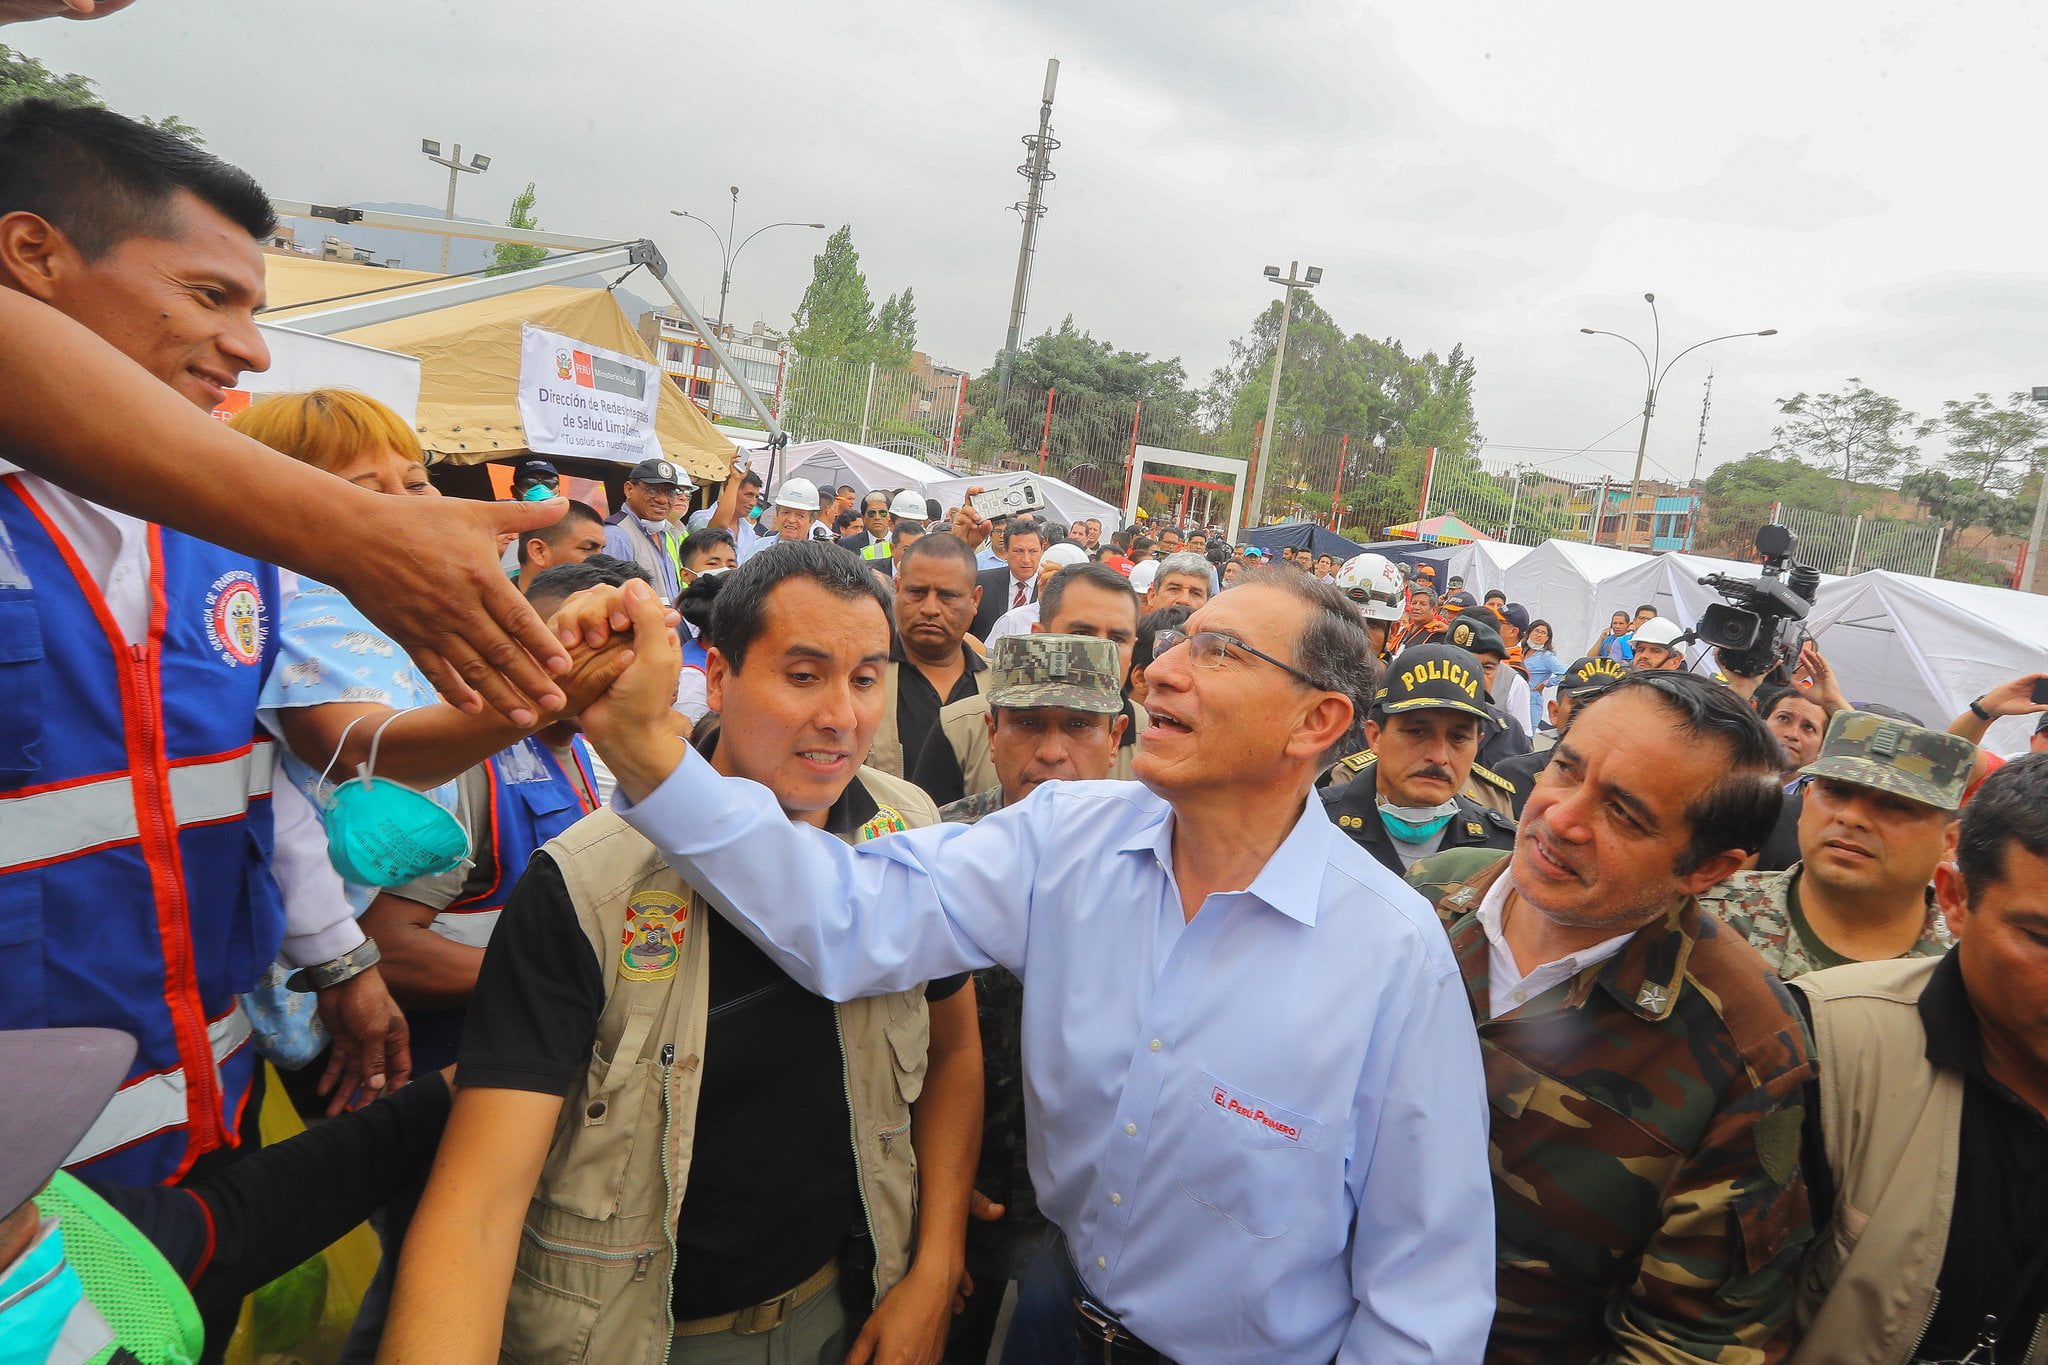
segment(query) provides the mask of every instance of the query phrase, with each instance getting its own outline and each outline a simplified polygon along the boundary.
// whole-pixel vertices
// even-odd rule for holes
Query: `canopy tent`
[[[1464,589],[1479,597],[1496,588],[1514,595],[1509,583],[1509,574],[1513,567],[1532,552],[1533,548],[1500,541],[1482,540],[1461,545],[1424,550],[1414,555],[1416,559],[1439,564],[1438,581],[1446,584],[1451,577],[1462,577]]]
[[[342,333],[345,340],[419,358],[421,374],[416,430],[431,458],[455,464],[474,464],[526,454],[528,447],[516,400],[522,324],[526,323],[655,363],[642,340],[608,290],[545,285]],[[438,275],[354,265],[291,255],[264,256],[270,304],[261,321],[289,326],[292,315],[310,311],[309,305],[373,291],[403,295],[448,282]],[[664,456],[705,482],[723,482],[734,448],[673,385],[664,385],[655,424]]]
[[[1006,470],[966,476],[947,476],[927,485],[924,490],[927,497],[936,498],[945,510],[965,504],[967,488],[979,486],[990,490],[1011,485],[1029,479],[1039,484],[1048,502],[1045,516],[1070,526],[1083,519],[1100,520],[1105,537],[1124,525],[1122,510],[1057,478],[1035,472]],[[892,459],[905,460],[909,457],[891,455]]]
[[[1583,653],[1604,632],[1606,620],[1601,584],[1642,565],[1643,557],[1628,551],[1553,539],[1530,551],[1507,570],[1504,587],[1511,599],[1525,606],[1534,617],[1546,620],[1552,625],[1556,651],[1567,662]]]
[[[2048,598],[2009,590],[1875,570],[1823,583],[1807,625],[1851,701],[1879,701],[1894,705],[1933,729],[1944,729],[1973,699],[1999,683],[2048,668]],[[1988,731],[1985,746],[2007,757],[2026,752],[2034,717],[2001,718]]]
[[[1482,532],[1454,514],[1447,513],[1417,521],[1386,528],[1386,535],[1437,544],[1463,544],[1491,539]]]
[[[927,491],[931,484],[953,478],[950,472],[911,457],[865,445],[828,440],[788,445],[774,461],[773,478],[803,477],[823,488],[851,484],[862,497],[872,490],[911,489],[926,497],[937,496]],[[770,476],[771,451],[763,446],[745,449],[750,468],[767,480]]]
[[[1272,555],[1284,547],[1310,550],[1313,555],[1333,555],[1340,563],[1365,551],[1367,547],[1352,541],[1318,524],[1307,522],[1290,522],[1248,530],[1242,536],[1242,544],[1256,546]]]

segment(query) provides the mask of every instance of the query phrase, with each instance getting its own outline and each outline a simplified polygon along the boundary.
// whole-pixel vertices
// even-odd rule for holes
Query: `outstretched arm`
[[[465,710],[478,710],[481,698],[519,725],[532,725],[562,702],[548,671],[567,669],[567,654],[498,567],[497,535],[550,525],[563,514],[564,502],[500,503],[391,497],[361,489],[249,439],[203,413],[97,336],[55,309],[11,289],[0,293],[0,456],[83,497],[296,570],[339,588],[414,656],[434,684]]]

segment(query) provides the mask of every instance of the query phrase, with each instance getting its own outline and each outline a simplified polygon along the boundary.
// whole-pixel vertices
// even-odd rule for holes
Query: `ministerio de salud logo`
[[[259,662],[268,631],[261,595],[253,576],[245,571],[233,570],[216,578],[206,594],[204,623],[209,642],[222,661],[234,665],[253,666]]]

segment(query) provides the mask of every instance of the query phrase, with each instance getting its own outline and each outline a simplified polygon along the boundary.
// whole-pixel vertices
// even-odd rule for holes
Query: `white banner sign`
[[[595,457],[630,463],[663,455],[654,424],[663,376],[648,362],[528,325],[522,328],[518,405],[530,450],[540,454]]]

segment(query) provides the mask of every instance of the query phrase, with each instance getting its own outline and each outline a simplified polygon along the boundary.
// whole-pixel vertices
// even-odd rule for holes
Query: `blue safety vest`
[[[139,1044],[129,1078],[67,1161],[98,1178],[137,1185],[173,1180],[205,1152],[233,1145],[252,1070],[248,1020],[235,1001],[276,957],[285,930],[281,904],[270,874],[272,749],[255,722],[258,693],[273,656],[277,570],[173,531],[148,528],[152,608],[145,642],[125,644],[98,588],[17,475],[0,480],[0,835],[0,1029],[95,1026],[127,1031]]]
[[[487,919],[441,920],[453,940],[482,947],[513,888],[536,850],[595,808],[585,793],[596,793],[596,783],[583,738],[573,736],[569,745],[579,773],[572,778],[544,743],[532,736],[485,760],[490,774],[490,807],[488,816],[495,866],[490,886],[451,903],[440,915],[447,917],[491,916]]]

